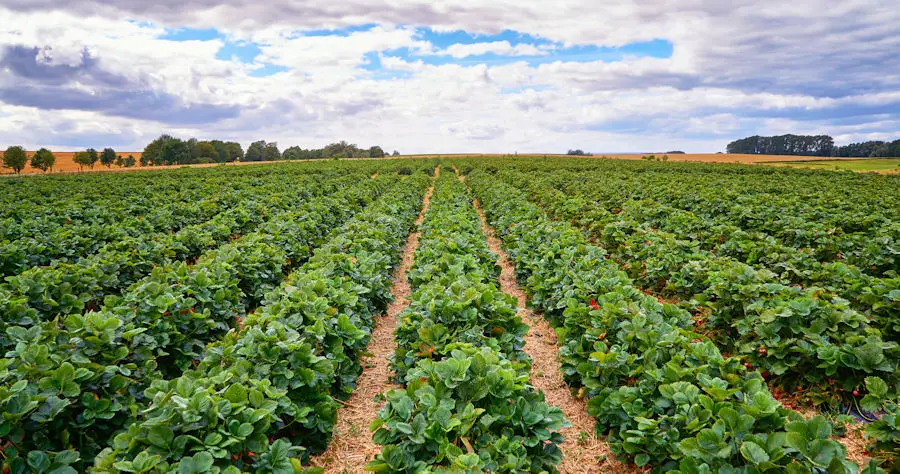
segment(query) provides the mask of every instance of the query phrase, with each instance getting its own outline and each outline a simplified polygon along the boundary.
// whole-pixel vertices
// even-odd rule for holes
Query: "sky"
[[[138,151],[162,132],[185,138],[278,142],[279,146],[319,147],[338,140],[408,153],[556,153],[575,148],[597,153],[682,151],[719,152],[733,139],[756,134],[830,134],[839,143],[900,137],[900,11],[895,0],[799,0],[785,1],[650,0],[631,2],[504,0],[153,0],[0,0],[0,146],[46,147],[61,151],[111,146],[121,151]]]

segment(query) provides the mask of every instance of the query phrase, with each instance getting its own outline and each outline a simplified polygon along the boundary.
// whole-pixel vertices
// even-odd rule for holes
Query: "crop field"
[[[900,176],[720,164],[587,159],[445,156],[412,159],[323,161],[73,175],[27,176],[0,180],[0,464],[11,473],[557,473],[872,473],[900,471]]]
[[[882,158],[880,159],[846,159],[838,160],[834,159],[828,160],[792,161],[776,161],[768,163],[773,165],[797,167],[814,169],[835,170],[868,171],[900,173],[900,158]]]

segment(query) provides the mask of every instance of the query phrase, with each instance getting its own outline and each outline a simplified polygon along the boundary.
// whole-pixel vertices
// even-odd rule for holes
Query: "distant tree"
[[[351,152],[352,158],[369,158],[370,156],[369,151],[367,150],[363,150],[359,149],[361,150],[355,150]]]
[[[816,156],[831,156],[834,148],[834,142],[832,137],[825,135],[808,136],[787,134],[785,135],[768,137],[754,136],[741,139],[729,143],[726,148],[727,153],[748,154],[781,155]]]
[[[281,159],[281,154],[279,150],[276,142],[269,142],[271,143],[266,143],[263,149],[263,161],[276,161]]]
[[[220,140],[213,140],[209,142],[213,147],[216,153],[215,161],[219,163],[224,163],[229,161],[229,154],[228,145],[224,142]]]
[[[241,160],[244,158],[244,152],[242,147],[239,143],[235,142],[228,142],[226,144],[228,148],[228,159],[227,161],[231,162]]]
[[[91,158],[90,154],[86,151],[83,151],[74,153],[73,161],[79,165],[79,170],[83,172],[84,166],[91,166]]]
[[[98,151],[92,148],[88,148],[86,151],[88,160],[88,166],[92,169],[99,159]]]
[[[685,152],[683,151],[676,150],[672,151],[667,151],[666,154],[685,154]]]
[[[52,169],[56,160],[55,155],[49,150],[45,148],[41,148],[32,156],[30,164],[34,168],[39,169],[46,173],[47,171]]]
[[[570,149],[567,153],[567,155],[574,156],[585,156],[587,155],[583,150],[579,149],[573,149],[575,150]]]
[[[263,156],[264,150],[266,143],[265,141],[256,141],[251,144],[246,153],[244,157],[243,161],[252,162],[263,161]]]
[[[400,155],[399,151],[395,150],[394,150],[392,154],[392,156],[400,156]]]
[[[368,152],[370,158],[381,158],[385,156],[385,153],[383,149],[379,146],[371,146]]]
[[[117,155],[116,160],[115,158],[114,164],[118,167],[123,167],[124,165],[124,157],[121,155]]]
[[[124,167],[128,168],[133,167],[136,165],[136,161],[133,155],[128,155],[128,156],[124,161]]]
[[[219,155],[215,147],[211,142],[205,141],[201,141],[192,148],[192,157],[195,163],[209,163],[218,161]]]
[[[297,146],[293,146],[284,150],[282,154],[282,159],[287,160],[302,160],[307,151]]]
[[[28,161],[26,151],[20,146],[11,146],[4,152],[3,159],[3,166],[12,169],[16,174],[20,174]]]
[[[114,163],[116,159],[116,152],[111,148],[105,148],[100,155],[99,159],[101,164],[107,166],[107,168],[111,167]]]

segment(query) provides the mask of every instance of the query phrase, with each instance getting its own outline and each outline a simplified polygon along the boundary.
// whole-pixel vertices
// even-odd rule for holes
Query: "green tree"
[[[276,142],[271,142],[266,144],[263,150],[263,161],[276,161],[281,159],[281,154],[279,150]]]
[[[83,172],[84,166],[91,166],[91,159],[90,155],[86,150],[81,152],[77,152],[74,154],[73,161],[79,165],[79,170]]]
[[[379,146],[371,146],[368,152],[369,157],[374,158],[381,158],[385,156],[385,153],[383,149]]]
[[[297,146],[293,146],[284,150],[282,154],[282,159],[287,160],[299,160],[304,159],[305,152],[306,151]]]
[[[124,157],[121,155],[117,155],[114,164],[119,167],[123,167],[124,165]]]
[[[136,165],[136,161],[133,155],[128,155],[128,156],[124,161],[124,167],[128,168],[133,167]]]
[[[395,156],[400,156],[400,155],[399,151],[395,150],[394,150],[392,154],[392,156],[397,157]]]
[[[56,160],[55,155],[49,150],[45,148],[41,148],[31,157],[31,167],[42,170],[45,173],[53,168]]]
[[[106,147],[108,148],[104,148],[99,158],[101,164],[109,168],[113,165],[116,159],[116,153],[113,148]]]
[[[239,143],[235,142],[227,142],[229,156],[227,161],[231,162],[241,160],[244,158],[244,152],[242,147]]]
[[[10,168],[18,175],[24,168],[28,160],[25,150],[20,146],[12,146],[7,149],[3,155],[3,167]]]
[[[243,161],[252,162],[262,161],[263,159],[266,142],[264,141],[256,141],[251,144],[246,153],[244,157]]]
[[[212,163],[218,161],[219,155],[215,147],[211,142],[205,141],[201,141],[194,147],[195,159],[194,161],[198,163]]]
[[[86,151],[88,160],[88,166],[92,169],[99,159],[98,151],[92,148],[88,148]]]

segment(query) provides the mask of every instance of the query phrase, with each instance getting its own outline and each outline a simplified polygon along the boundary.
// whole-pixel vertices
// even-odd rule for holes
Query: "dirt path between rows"
[[[635,466],[622,463],[615,459],[607,444],[595,436],[595,420],[588,414],[585,401],[577,398],[572,394],[562,377],[555,333],[546,320],[527,309],[526,295],[518,285],[514,267],[502,247],[501,242],[493,228],[488,223],[477,199],[474,204],[482,223],[482,229],[486,236],[490,250],[498,255],[498,263],[501,267],[500,285],[502,291],[517,298],[521,319],[531,327],[525,338],[524,351],[532,358],[531,383],[544,393],[547,403],[559,407],[572,426],[560,430],[566,440],[560,447],[564,457],[559,471],[568,474],[637,473],[645,472]],[[459,176],[460,181],[464,181],[464,176]]]
[[[416,221],[416,230],[409,235],[400,266],[395,270],[392,291],[394,299],[382,317],[378,317],[367,349],[368,355],[362,357],[363,372],[357,380],[357,388],[339,411],[333,439],[326,451],[310,460],[310,465],[324,468],[326,473],[343,474],[363,473],[365,465],[380,453],[380,447],[373,442],[369,426],[383,403],[374,397],[400,386],[393,384],[390,366],[390,358],[396,347],[394,333],[399,315],[410,303],[411,288],[406,276],[412,265],[415,251],[418,246],[420,235],[418,230],[430,205],[430,201],[434,188],[433,183],[424,196],[422,209]],[[439,167],[435,172],[435,177],[439,176]]]

